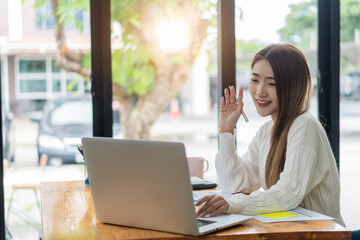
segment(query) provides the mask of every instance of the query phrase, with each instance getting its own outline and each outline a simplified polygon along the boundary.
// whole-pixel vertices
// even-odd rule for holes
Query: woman
[[[264,117],[270,115],[272,120],[264,124],[253,139],[246,154],[241,157],[237,155],[234,142],[235,138],[235,126],[242,112],[243,106],[243,89],[239,91],[238,99],[236,99],[234,86],[224,90],[225,97],[221,98],[219,121],[220,129],[220,149],[216,157],[215,163],[219,179],[220,187],[223,192],[235,194],[227,200],[217,195],[208,195],[196,202],[199,207],[197,214],[201,217],[209,215],[214,216],[224,212],[252,215],[270,212],[289,210],[299,206],[333,217],[338,224],[345,225],[340,214],[339,200],[340,188],[338,171],[332,151],[326,134],[322,126],[317,119],[308,112],[311,96],[311,76],[304,56],[297,48],[290,44],[275,44],[265,48],[256,54],[251,64],[252,76],[249,85],[249,90],[259,115]]]

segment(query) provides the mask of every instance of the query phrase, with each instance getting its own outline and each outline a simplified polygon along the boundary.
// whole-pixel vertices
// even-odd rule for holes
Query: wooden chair
[[[3,176],[5,176],[6,170],[7,170],[9,165],[9,161],[5,158],[3,160]]]
[[[40,188],[40,183],[46,167],[48,161],[48,157],[46,154],[42,154],[40,158],[40,162],[39,167],[41,168],[40,171],[40,181],[33,183],[16,183],[11,185],[12,190],[11,192],[11,196],[10,196],[8,208],[6,221],[8,222],[9,217],[11,210],[12,202],[14,198],[14,195],[15,191],[20,190],[26,189],[31,190],[34,192],[39,210],[41,216],[41,208],[39,199],[38,194],[38,192]]]

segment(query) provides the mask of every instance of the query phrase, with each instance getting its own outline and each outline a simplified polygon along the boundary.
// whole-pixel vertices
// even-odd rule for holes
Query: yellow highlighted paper
[[[293,213],[287,212],[277,212],[273,213],[262,214],[259,216],[267,217],[275,219],[280,218],[295,217],[299,215]]]

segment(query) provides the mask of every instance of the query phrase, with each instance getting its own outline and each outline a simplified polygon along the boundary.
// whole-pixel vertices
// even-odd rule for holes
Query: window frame
[[[340,4],[339,0],[330,1],[326,0],[318,0],[319,28],[318,32],[319,38],[318,60],[319,76],[318,80],[323,89],[319,94],[319,116],[323,116],[327,122],[331,130],[330,134],[332,146],[338,165],[340,160],[338,155],[339,141],[339,116],[338,112],[339,102],[339,97],[331,95],[338,90],[339,78],[339,50],[339,30],[340,14],[338,14],[340,8]],[[91,79],[92,83],[93,109],[93,132],[94,136],[112,136],[112,112],[111,108],[112,94],[111,72],[110,13],[110,0],[97,1],[95,0],[90,0],[91,18],[98,21],[91,21],[91,38],[92,60],[92,75]],[[0,151],[0,229],[0,238],[5,239],[5,222],[3,172],[3,151]],[[226,26],[232,29],[235,23],[234,19],[224,18],[220,26]],[[223,0],[219,0],[220,9],[225,9],[233,4],[234,1]],[[323,46],[327,50],[329,55],[328,60],[324,59],[325,53],[321,50]],[[223,45],[226,40],[223,35],[224,31],[222,31],[220,37]],[[329,67],[321,68],[322,64],[326,61],[330,61],[324,65],[334,64]],[[330,83],[326,84],[322,81],[325,76],[331,76],[325,79],[329,79]],[[1,84],[0,84],[0,101],[2,99]],[[228,86],[222,80],[220,86]],[[219,11],[219,16],[227,13]],[[2,120],[2,112],[0,108],[0,120]],[[0,147],[4,146],[0,137]],[[2,125],[0,125],[0,132],[2,135]],[[324,23],[325,18],[330,25]],[[3,75],[0,73],[0,83]],[[325,105],[332,106],[327,108]],[[0,104],[1,109],[3,104]],[[0,65],[0,72],[2,70]]]

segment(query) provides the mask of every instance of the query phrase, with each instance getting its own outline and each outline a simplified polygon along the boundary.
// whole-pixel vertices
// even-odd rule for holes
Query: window
[[[46,61],[44,60],[20,60],[19,63],[19,72],[22,73],[45,73],[46,71]]]
[[[31,93],[35,92],[39,93],[42,92],[46,92],[46,80],[44,79],[22,79],[24,80],[20,80],[20,92],[23,93]]]
[[[55,22],[54,17],[52,12],[52,8],[51,1],[46,1],[44,4],[36,9],[36,28],[40,30],[50,30],[55,29]],[[76,24],[81,23],[82,25],[84,18],[83,13],[85,12],[81,9],[72,16],[68,16],[70,17],[65,21],[65,29],[67,30],[71,30],[76,29]],[[37,3],[40,0],[36,0]],[[75,20],[76,22],[72,21]],[[72,19],[69,18],[74,18]]]
[[[64,70],[60,70],[56,65],[56,60],[52,58],[48,57],[44,59],[32,59],[23,57],[19,59],[18,64],[19,68],[19,72],[18,76],[19,80],[19,85],[18,89],[19,97],[25,99],[46,99],[49,93],[53,96],[66,95],[69,93],[78,93],[83,94],[85,91],[85,87],[84,78],[75,73],[67,72]],[[86,91],[90,91],[89,82],[86,86]],[[35,95],[39,93],[41,95]]]
[[[51,63],[52,72],[55,73],[59,73],[60,71],[60,70],[56,65],[56,60],[52,60]]]
[[[53,78],[52,85],[52,91],[55,92],[60,92],[61,90],[61,80],[57,78],[55,78],[54,80]]]
[[[52,14],[52,6],[50,1],[46,1],[43,5],[37,8],[35,12],[36,16],[36,28],[42,30],[50,30],[55,28],[54,16]],[[36,3],[40,2],[38,1],[40,0],[36,0]]]

